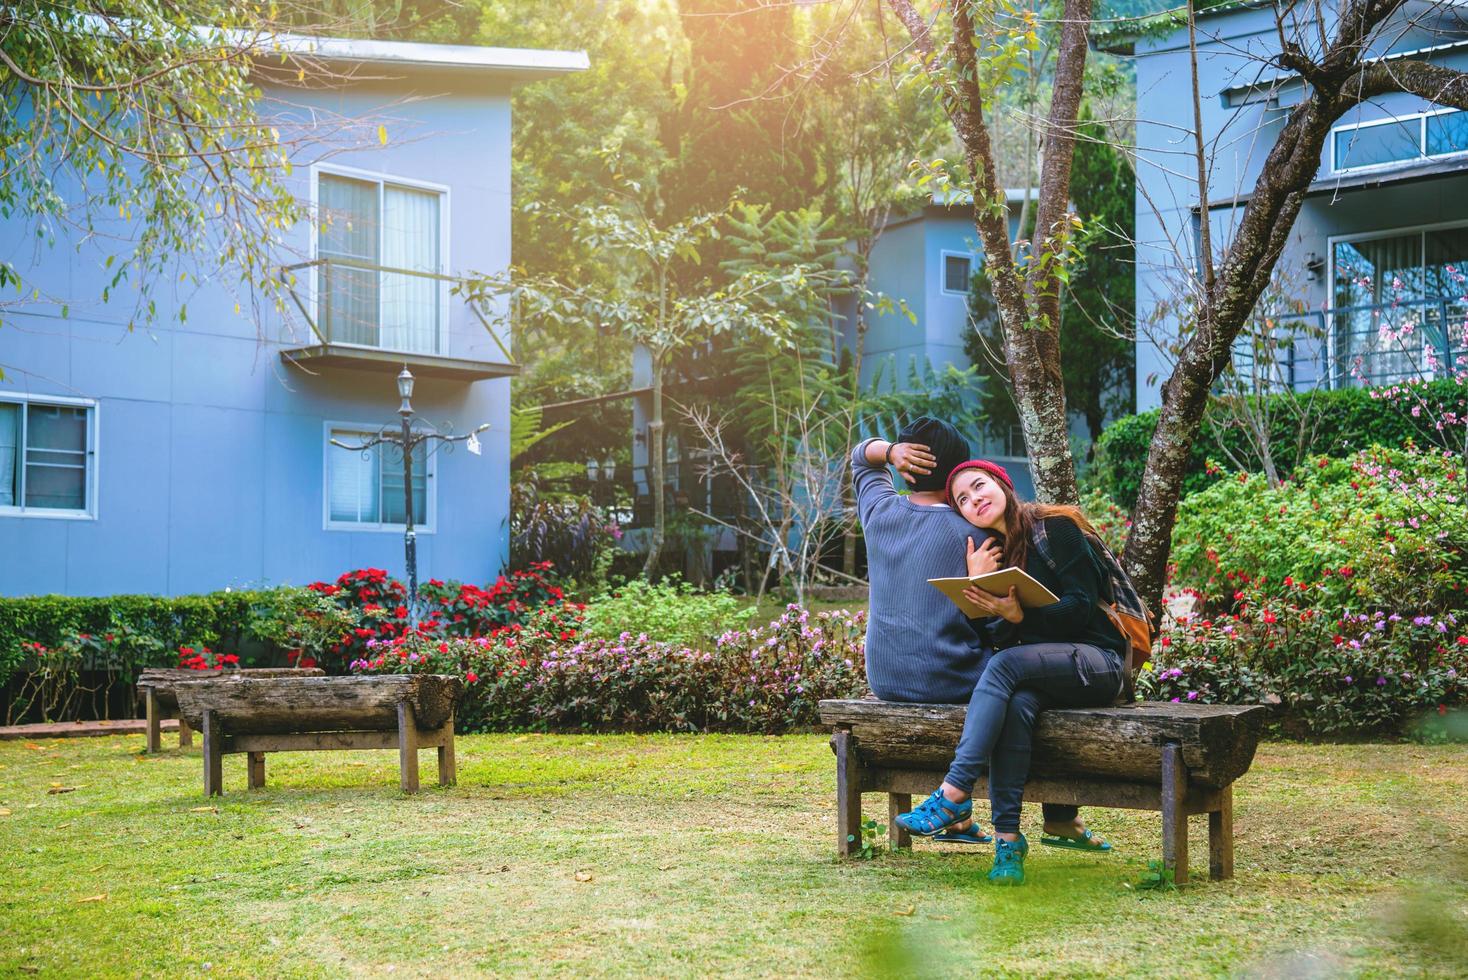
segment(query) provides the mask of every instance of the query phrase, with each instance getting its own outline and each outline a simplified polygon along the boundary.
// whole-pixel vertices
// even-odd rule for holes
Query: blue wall
[[[306,324],[267,312],[256,319],[225,274],[181,293],[162,285],[159,318],[145,328],[129,333],[130,294],[100,303],[107,249],[59,237],[54,247],[36,248],[19,221],[0,222],[0,255],[57,302],[9,312],[0,333],[1,392],[97,400],[96,519],[0,515],[0,594],[146,592],[172,594],[334,577],[349,568],[372,565],[403,574],[402,532],[324,529],[324,422],[351,422],[373,428],[397,417],[393,373],[319,367],[317,376],[281,362],[280,349],[312,342]],[[363,122],[344,135],[353,145],[329,163],[448,186],[449,271],[500,271],[510,260],[510,164],[509,91],[505,83],[438,74],[325,92],[293,91],[271,108],[288,139],[309,108]],[[420,377],[413,402],[422,418],[462,432],[489,421],[482,457],[458,449],[436,461],[436,527],[419,537],[419,576],[485,581],[497,575],[507,555],[509,379],[457,382]],[[450,298],[446,355],[492,361],[504,358],[463,302]],[[282,264],[310,257],[312,232],[304,224],[291,231],[280,254]],[[291,191],[309,200],[311,168],[296,168]],[[187,323],[172,319],[177,303],[187,303]],[[390,132],[386,147],[375,136],[380,121]]]

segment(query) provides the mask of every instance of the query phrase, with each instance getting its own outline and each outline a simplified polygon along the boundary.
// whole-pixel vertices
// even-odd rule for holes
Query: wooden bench
[[[1263,706],[1205,705],[1143,702],[1120,707],[1045,710],[1037,720],[1030,775],[1025,788],[1025,801],[1161,811],[1163,820],[1163,860],[1179,885],[1188,880],[1187,816],[1209,814],[1210,876],[1216,880],[1233,876],[1232,784],[1250,768],[1266,711]],[[834,729],[831,745],[836,757],[838,850],[844,858],[860,847],[862,792],[887,792],[889,839],[894,848],[910,848],[910,837],[891,818],[910,809],[913,795],[926,796],[939,786],[952,759],[963,725],[967,706],[892,703],[869,700],[824,700],[819,703],[820,720]],[[982,777],[972,791],[977,799],[988,797],[987,777]]]
[[[136,685],[139,698],[144,701],[146,724],[146,752],[151,753],[161,752],[161,723],[164,719],[178,718],[179,748],[192,747],[194,729],[178,713],[178,704],[174,688],[177,683],[214,679],[220,676],[246,674],[253,677],[288,676],[323,676],[325,671],[316,668],[225,668],[206,670],[171,668],[145,668],[140,675]]]
[[[222,756],[246,753],[248,788],[264,787],[266,752],[398,748],[401,790],[410,794],[419,790],[418,749],[438,748],[439,785],[453,785],[457,776],[454,748],[454,713],[464,694],[461,679],[442,675],[394,675],[338,677],[252,677],[242,671],[238,676],[176,684],[175,690],[181,716],[203,733],[205,795],[222,795]]]

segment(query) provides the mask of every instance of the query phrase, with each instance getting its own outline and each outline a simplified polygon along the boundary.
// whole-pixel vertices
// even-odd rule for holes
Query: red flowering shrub
[[[470,584],[432,579],[419,588],[422,612],[418,633],[427,638],[472,638],[492,635],[508,626],[524,623],[540,609],[561,605],[565,591],[552,580],[550,563],[540,563],[527,570],[515,571],[484,588]],[[406,586],[381,569],[368,568],[345,573],[333,584],[317,582],[306,587],[357,613],[358,624],[329,647],[331,666],[343,668],[356,661],[368,659],[373,646],[410,636],[410,619]]]
[[[178,650],[178,665],[181,669],[204,670],[239,667],[239,659],[237,655],[214,651],[202,644],[181,646]]]

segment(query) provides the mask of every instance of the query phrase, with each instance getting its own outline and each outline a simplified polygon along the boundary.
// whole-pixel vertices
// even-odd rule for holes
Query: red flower
[[[478,678],[477,674],[472,671],[466,672],[465,678],[466,682],[472,684],[477,682]]]
[[[1333,636],[1333,641],[1334,645],[1339,646],[1344,643],[1344,637],[1338,633]]]
[[[398,605],[394,611],[394,616],[397,618],[407,618],[408,612],[404,605]]]

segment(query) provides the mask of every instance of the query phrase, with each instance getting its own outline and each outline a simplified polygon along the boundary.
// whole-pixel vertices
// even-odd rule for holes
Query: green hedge
[[[1370,390],[1354,388],[1315,392],[1312,412],[1313,434],[1303,447],[1305,456],[1321,454],[1337,457],[1374,445],[1402,447],[1410,440],[1423,441],[1428,425],[1423,419],[1413,418],[1398,405],[1372,398]],[[1134,508],[1159,413],[1158,409],[1119,419],[1107,427],[1096,445],[1095,459],[1087,474],[1087,485],[1103,492],[1130,512]],[[1206,423],[1190,454],[1183,486],[1183,496],[1205,489],[1217,480],[1206,472],[1209,460],[1222,464],[1227,460],[1223,445],[1237,451],[1248,445],[1245,434],[1235,428],[1225,431],[1222,446]],[[1297,434],[1295,423],[1287,412],[1271,411],[1275,451],[1280,472],[1292,470],[1299,461],[1295,453]],[[1466,387],[1450,380],[1432,382],[1422,389],[1425,402],[1457,409]]]
[[[249,591],[227,591],[204,594],[167,597],[140,595],[119,595],[100,597],[73,597],[54,595],[0,599],[0,685],[7,681],[23,661],[21,642],[38,642],[49,647],[59,645],[67,634],[78,632],[103,633],[123,623],[160,640],[171,651],[184,644],[195,642],[214,643],[227,640],[231,647],[238,645],[240,631],[250,622],[250,609],[262,600],[264,593]]]

